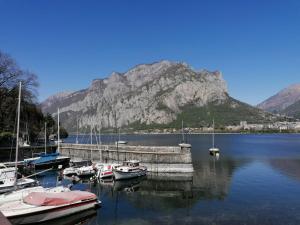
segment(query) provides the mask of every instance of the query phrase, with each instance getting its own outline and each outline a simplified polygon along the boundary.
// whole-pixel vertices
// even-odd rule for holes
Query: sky
[[[300,83],[300,0],[253,0],[249,1],[219,0],[198,1],[182,0],[118,0],[100,1],[84,0],[0,0],[0,51],[5,52],[15,59],[22,68],[38,75],[40,85],[38,90],[40,102],[56,92],[81,90],[88,87],[93,79],[104,78],[114,71],[125,72],[137,64],[154,62],[165,59],[173,61],[184,61],[196,70],[205,69],[213,71],[217,70],[221,71],[227,83],[230,96],[250,104],[255,105],[269,97],[288,85],[295,83]]]

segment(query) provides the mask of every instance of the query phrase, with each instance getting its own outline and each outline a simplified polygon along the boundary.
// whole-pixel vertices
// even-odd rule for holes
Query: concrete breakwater
[[[193,169],[191,153],[190,149],[173,146],[141,146],[119,145],[120,146],[112,145],[105,145],[83,144],[74,144],[64,143],[61,144],[60,153],[63,155],[71,157],[71,159],[89,159],[93,161],[97,161],[110,163],[115,162],[121,162],[127,160],[138,160],[144,165],[148,167],[148,171],[156,173],[192,173]]]

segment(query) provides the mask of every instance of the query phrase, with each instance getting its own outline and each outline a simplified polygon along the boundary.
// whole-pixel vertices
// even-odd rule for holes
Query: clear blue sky
[[[135,65],[142,63],[149,63],[163,59],[186,62],[196,69],[221,70],[228,84],[230,95],[238,99],[251,104],[256,104],[288,85],[300,82],[300,1],[296,0],[287,1],[271,0],[210,1],[140,0],[101,1],[51,0],[25,0],[21,1],[5,0],[0,0],[0,50],[9,54],[18,61],[22,68],[35,72],[39,77],[40,86],[39,91],[39,100],[43,100],[50,95],[65,90],[76,90],[88,87],[92,79],[105,77],[113,71],[124,72]]]

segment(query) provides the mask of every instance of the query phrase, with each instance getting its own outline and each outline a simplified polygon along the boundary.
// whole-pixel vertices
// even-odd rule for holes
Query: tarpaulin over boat
[[[72,191],[68,192],[56,193],[36,192],[32,192],[27,196],[23,198],[24,203],[31,204],[29,205],[44,206],[55,206],[59,205],[70,204],[79,201],[84,201],[92,199],[97,199],[96,195],[92,193],[84,191]]]

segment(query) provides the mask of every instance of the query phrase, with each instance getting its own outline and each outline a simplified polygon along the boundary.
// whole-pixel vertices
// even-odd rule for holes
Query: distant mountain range
[[[115,72],[106,78],[94,80],[89,88],[75,92],[61,93],[50,97],[41,104],[43,111],[51,113],[55,116],[58,106],[61,112],[61,120],[66,128],[71,131],[76,130],[76,120],[78,119],[80,128],[84,129],[91,125],[98,125],[104,128],[113,128],[118,127],[136,129],[159,128],[171,127],[178,128],[181,126],[181,120],[184,120],[185,125],[191,127],[198,127],[210,125],[213,117],[215,119],[217,126],[233,124],[238,124],[242,120],[257,123],[274,119],[273,115],[234,99],[229,96],[226,83],[219,71],[211,72],[206,70],[196,71],[185,63],[172,62],[164,60],[156,63],[138,65],[124,73]]]
[[[272,113],[278,113],[293,117],[298,118],[300,119],[300,84],[294,84],[290,86],[278,92],[278,93],[259,104],[258,105],[259,108]]]

